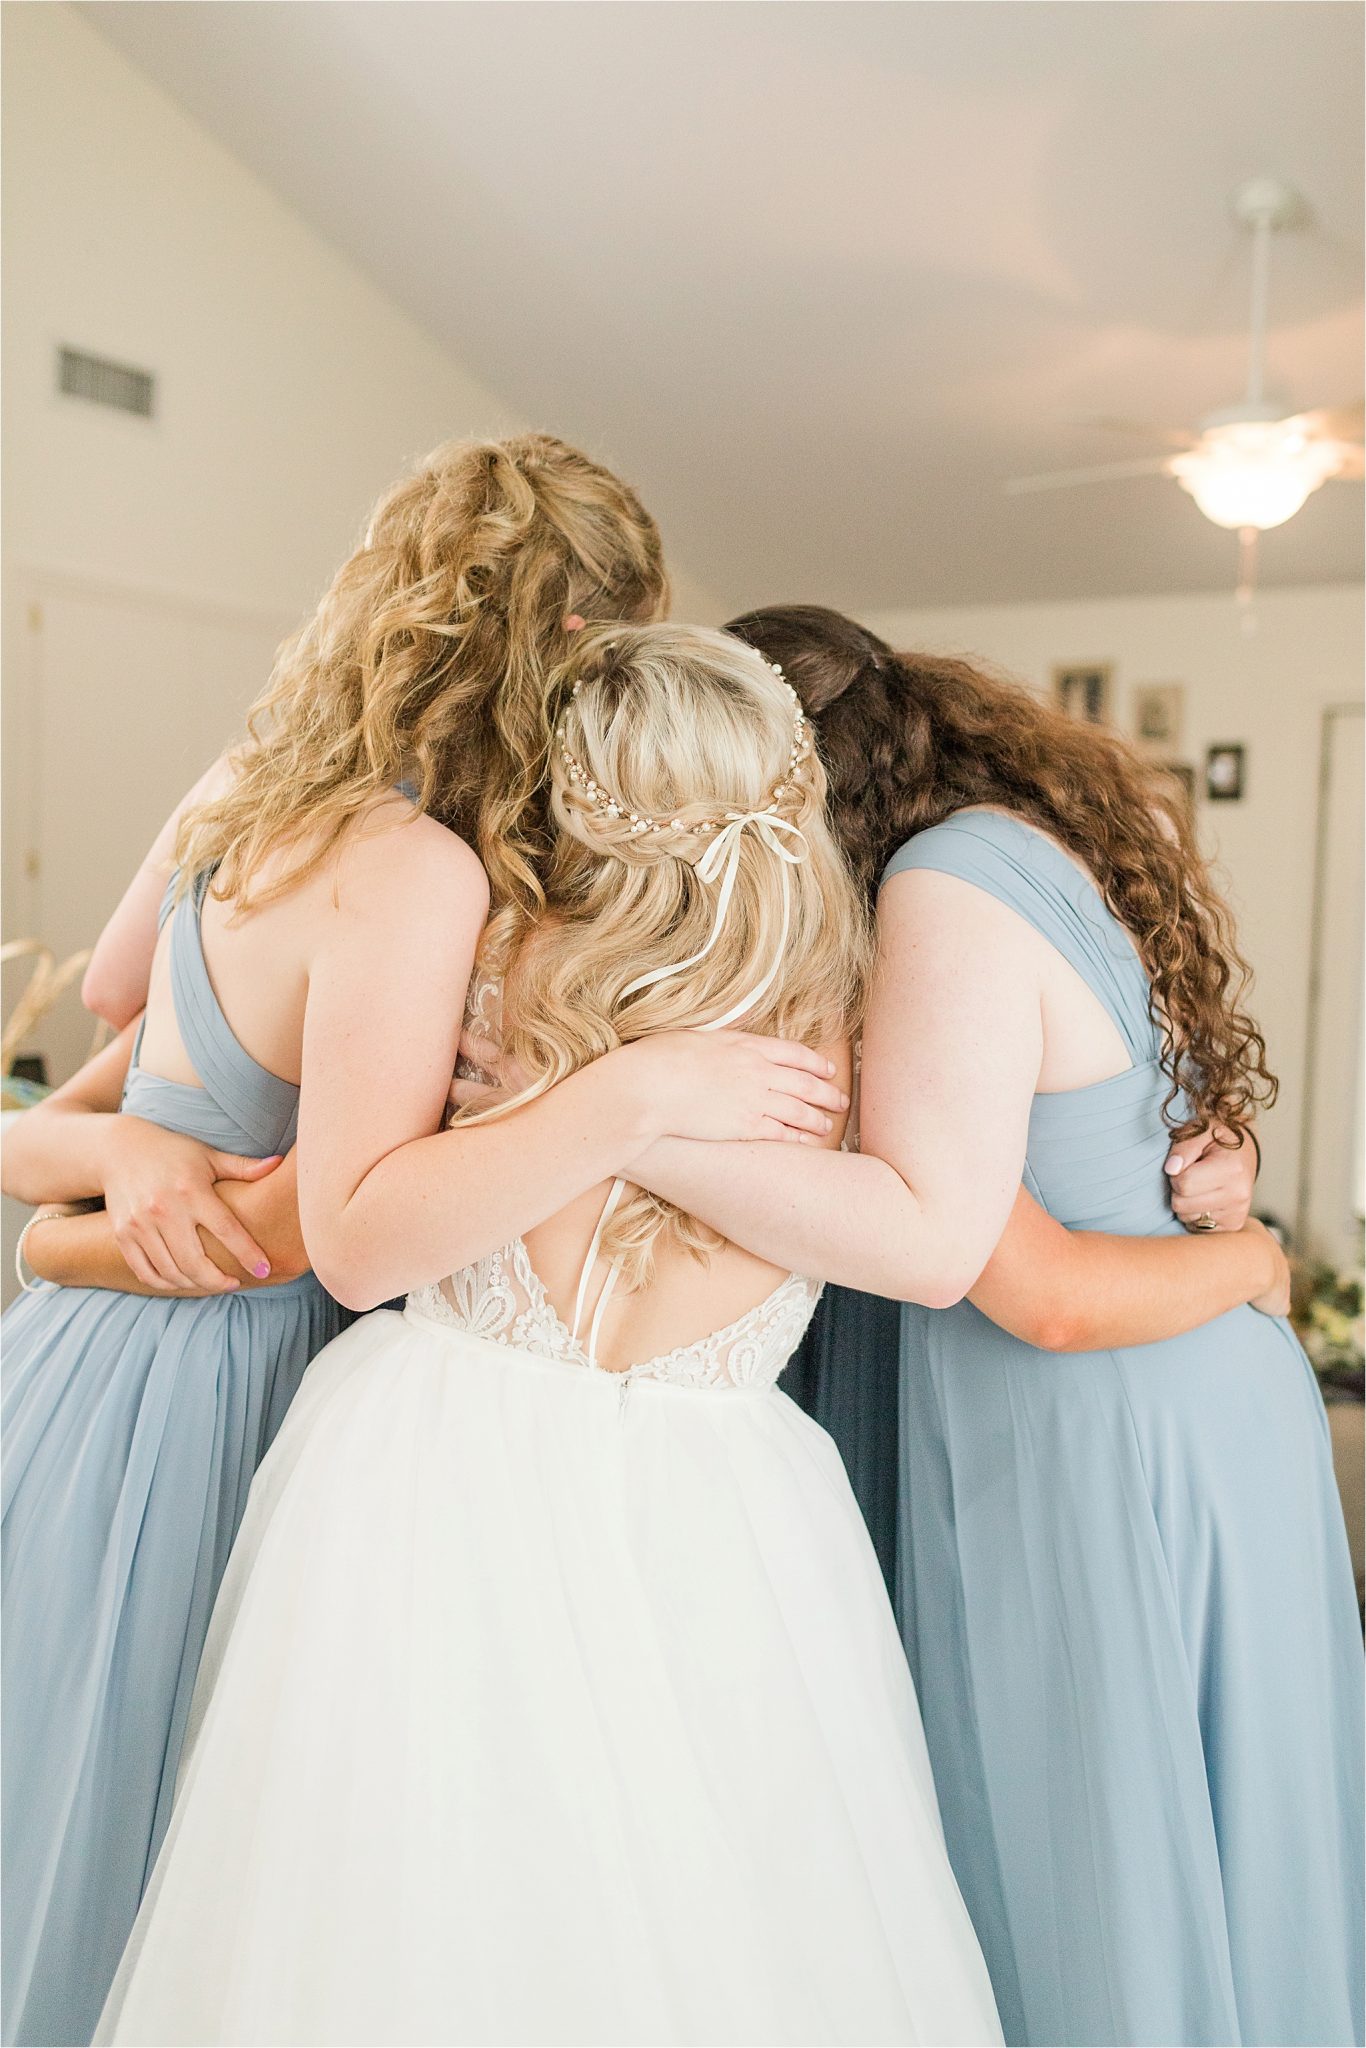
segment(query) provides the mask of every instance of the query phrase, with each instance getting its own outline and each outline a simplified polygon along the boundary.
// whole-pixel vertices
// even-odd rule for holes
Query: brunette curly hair
[[[842,614],[817,606],[778,606],[751,611],[726,628],[780,665],[813,720],[828,774],[834,830],[870,897],[889,858],[905,841],[969,805],[1008,810],[1046,832],[1082,862],[1136,943],[1149,977],[1151,1009],[1171,1086],[1164,1108],[1177,1136],[1215,1122],[1241,1134],[1257,1106],[1273,1103],[1277,1088],[1260,1031],[1242,1006],[1252,977],[1236,943],[1233,921],[1197,846],[1189,810],[1173,780],[1112,734],[1066,717],[1024,686],[961,658],[898,652]]]

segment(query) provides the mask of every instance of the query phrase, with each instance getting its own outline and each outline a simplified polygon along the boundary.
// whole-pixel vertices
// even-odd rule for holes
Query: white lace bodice
[[[765,1388],[773,1385],[805,1332],[821,1290],[820,1284],[790,1275],[760,1303],[733,1322],[695,1342],[615,1373],[596,1365],[552,1305],[520,1238],[440,1284],[415,1291],[408,1300],[419,1312],[470,1335],[598,1373],[623,1385],[647,1379],[692,1389]]]
[[[821,1284],[791,1274],[762,1301],[739,1318],[691,1344],[612,1373],[603,1368],[555,1310],[521,1237],[442,1282],[412,1292],[407,1301],[417,1312],[470,1335],[616,1379],[624,1392],[633,1381],[650,1380],[694,1389],[771,1388],[802,1339],[822,1290]],[[466,1030],[495,1045],[502,1038],[501,983],[496,977],[473,981],[467,999]],[[488,1079],[462,1056],[457,1069],[463,1078]],[[591,1267],[596,1240],[586,1261]]]

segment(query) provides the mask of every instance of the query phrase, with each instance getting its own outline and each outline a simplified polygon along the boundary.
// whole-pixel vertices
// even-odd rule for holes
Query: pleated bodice
[[[289,1150],[296,1137],[299,1087],[267,1070],[246,1051],[230,1028],[213,987],[203,952],[201,914],[213,871],[206,869],[196,876],[185,896],[177,897],[178,877],[173,877],[164,896],[159,921],[162,929],[170,919],[170,972],[172,997],[177,1027],[188,1058],[200,1080],[198,1087],[145,1072],[139,1064],[143,1032],[139,1030],[122,1102],[122,1110],[217,1148],[245,1156],[266,1157]]]

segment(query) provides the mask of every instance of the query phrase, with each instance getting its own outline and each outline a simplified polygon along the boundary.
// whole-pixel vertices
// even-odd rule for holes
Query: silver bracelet
[[[15,1258],[15,1272],[21,1291],[37,1291],[39,1286],[48,1284],[36,1275],[31,1280],[25,1276],[23,1261],[24,1247],[30,1231],[39,1223],[62,1218],[67,1212],[61,1208],[39,1208],[29,1219],[21,1231],[16,1245]]]

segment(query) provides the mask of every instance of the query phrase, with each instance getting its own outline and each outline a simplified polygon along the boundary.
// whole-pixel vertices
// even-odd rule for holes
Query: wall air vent
[[[153,374],[61,346],[58,350],[58,389],[62,393],[147,418],[153,414],[154,380]]]

